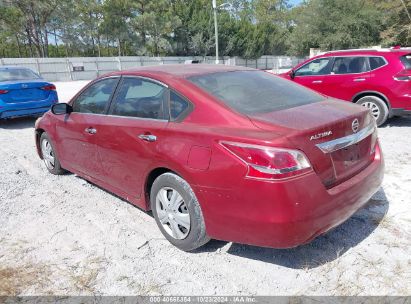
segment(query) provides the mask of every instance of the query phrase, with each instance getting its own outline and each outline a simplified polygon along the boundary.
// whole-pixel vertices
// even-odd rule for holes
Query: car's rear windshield
[[[32,80],[41,78],[37,75],[37,74],[32,71],[28,69],[18,69],[12,68],[14,69],[8,69],[0,70],[0,81],[5,81],[26,80]]]
[[[219,72],[215,73],[189,77],[188,80],[223,102],[231,108],[243,114],[248,115],[273,112],[320,101],[324,99],[324,97],[314,92],[283,78],[261,71],[233,71],[229,72]]]
[[[401,56],[400,59],[406,69],[411,69],[411,54],[407,54],[409,55]]]

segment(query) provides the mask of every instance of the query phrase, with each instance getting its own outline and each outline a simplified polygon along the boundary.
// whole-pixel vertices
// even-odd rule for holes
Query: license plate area
[[[338,180],[346,177],[351,176],[359,171],[370,163],[371,159],[371,138],[370,136],[357,143],[338,150],[331,153],[331,157],[333,162],[335,175]]]

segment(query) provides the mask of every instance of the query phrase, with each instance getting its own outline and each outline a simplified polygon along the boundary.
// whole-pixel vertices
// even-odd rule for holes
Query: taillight
[[[374,160],[381,160],[381,149],[379,143],[379,141],[377,140],[375,145],[374,152]]]
[[[410,81],[411,79],[411,71],[409,70],[404,70],[394,76],[394,80],[401,81]]]
[[[220,144],[230,152],[242,161],[247,164],[248,168],[247,177],[262,179],[280,179],[300,175],[309,171],[311,171],[311,166],[306,156],[301,151],[295,150],[269,147],[265,146],[255,145],[233,142],[221,141]]]
[[[56,89],[55,85],[51,84],[49,85],[44,86],[40,89],[44,90],[49,91],[55,91]]]
[[[8,93],[8,90],[1,90],[0,88],[0,94],[4,94]]]

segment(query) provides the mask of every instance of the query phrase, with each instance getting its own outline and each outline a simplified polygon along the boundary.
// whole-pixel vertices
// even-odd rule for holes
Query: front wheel
[[[40,141],[41,153],[42,155],[44,164],[49,172],[56,175],[60,175],[65,173],[65,171],[61,166],[58,158],[55,152],[55,150],[47,133],[45,132],[41,134]]]
[[[366,96],[361,98],[356,102],[356,103],[360,105],[369,109],[373,117],[375,118],[377,126],[380,126],[385,123],[388,118],[389,114],[389,110],[387,105],[386,104],[381,98],[374,96]]]
[[[185,180],[173,173],[166,173],[159,176],[154,182],[151,189],[150,197],[150,201],[154,217],[160,230],[170,243],[182,250],[186,251],[190,251],[200,247],[205,244],[210,240],[206,233],[205,224],[201,209],[197,199],[193,191],[189,185]]]

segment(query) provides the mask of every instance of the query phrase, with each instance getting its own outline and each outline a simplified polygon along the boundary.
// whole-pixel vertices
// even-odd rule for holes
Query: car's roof
[[[391,49],[382,48],[380,49],[353,49],[341,50],[329,51],[321,55],[324,56],[334,56],[338,55],[342,56],[355,55],[381,55],[389,53],[394,53],[400,55],[410,54],[411,52],[411,48],[407,48]]]
[[[149,66],[134,68],[115,73],[118,74],[144,74],[144,73],[161,75],[168,76],[175,76],[184,78],[196,75],[200,75],[220,72],[241,71],[252,71],[256,69],[254,69],[238,66],[234,66],[211,64],[175,64],[171,65],[165,65]]]

